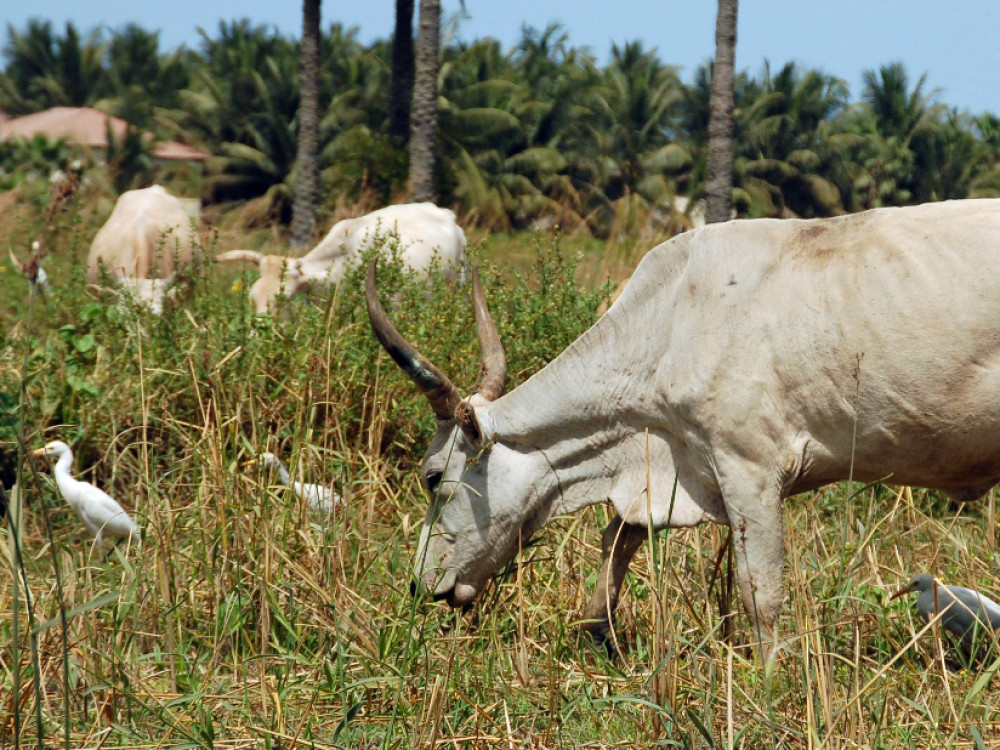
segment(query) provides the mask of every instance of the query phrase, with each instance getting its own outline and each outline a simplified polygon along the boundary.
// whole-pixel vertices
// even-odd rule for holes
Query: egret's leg
[[[622,586],[633,556],[647,537],[647,530],[643,527],[625,523],[616,514],[602,534],[602,566],[595,590],[583,613],[583,629],[591,634],[597,643],[606,643]]]

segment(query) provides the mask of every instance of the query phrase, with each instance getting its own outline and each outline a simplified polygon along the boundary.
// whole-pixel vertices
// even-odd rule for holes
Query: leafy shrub
[[[54,140],[38,135],[31,139],[18,138],[0,143],[0,190],[10,190],[29,177],[46,176],[58,170],[66,171],[72,154],[70,148],[63,139]]]
[[[96,451],[137,430],[153,430],[165,457],[191,448],[178,425],[205,424],[206,397],[212,401],[213,421],[231,426],[230,450],[244,451],[248,443],[261,446],[270,433],[284,445],[294,443],[305,427],[312,443],[327,444],[331,431],[351,443],[368,439],[373,405],[385,411],[385,428],[376,447],[407,463],[420,453],[434,421],[424,400],[381,351],[369,328],[363,293],[366,264],[360,263],[336,289],[287,303],[277,320],[253,315],[243,291],[235,292],[207,266],[194,266],[176,280],[180,297],[159,317],[125,305],[99,304],[84,295],[79,266],[46,304],[39,305],[23,339],[0,341],[12,366],[0,371],[0,393],[17,394],[23,382],[27,399],[23,425],[32,445],[51,437],[51,428],[68,424],[81,442]],[[536,246],[535,274],[508,274],[485,260],[480,274],[503,341],[507,342],[512,387],[548,362],[592,322],[600,295],[581,291],[574,281],[575,261],[564,257],[556,241],[551,247]],[[438,268],[428,280],[405,273],[395,253],[379,267],[380,296],[403,334],[444,370],[462,391],[472,392],[478,376],[480,358],[469,285],[446,279]],[[14,451],[14,443],[4,435],[2,450]],[[154,469],[161,460],[158,453],[150,453]],[[18,364],[19,353],[26,352],[23,367]]]

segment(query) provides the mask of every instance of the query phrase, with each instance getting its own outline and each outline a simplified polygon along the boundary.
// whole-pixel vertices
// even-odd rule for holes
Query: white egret
[[[114,540],[121,539],[129,539],[137,546],[141,544],[139,528],[120,504],[99,488],[91,484],[73,478],[70,473],[73,455],[68,445],[61,441],[53,441],[34,451],[33,455],[58,456],[53,472],[57,486],[63,497],[74,510],[94,536],[98,545],[102,547],[105,536]]]
[[[333,489],[316,484],[290,481],[290,476],[286,468],[277,456],[270,452],[265,452],[255,459],[245,462],[243,466],[258,464],[262,465],[267,469],[276,471],[280,482],[290,488],[296,496],[304,500],[312,511],[329,514],[340,504],[341,498]]]
[[[1000,628],[1000,605],[980,592],[960,586],[940,584],[931,574],[923,573],[914,576],[905,587],[892,596],[890,600],[915,592],[920,592],[917,602],[917,609],[927,622],[940,614],[942,626],[957,636],[965,656],[978,658]]]

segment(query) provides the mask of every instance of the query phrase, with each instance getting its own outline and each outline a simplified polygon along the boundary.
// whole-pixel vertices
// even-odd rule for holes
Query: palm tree
[[[497,230],[527,226],[541,218],[567,227],[581,226],[590,196],[577,182],[573,172],[579,153],[573,134],[586,117],[584,102],[601,81],[589,57],[567,51],[558,27],[552,25],[542,35],[525,28],[521,42],[511,54],[505,54],[498,41],[487,39],[470,44],[453,45],[444,51],[440,77],[441,190],[444,196],[458,200],[471,220]]]
[[[538,188],[543,200],[535,199],[537,212],[554,220],[562,227],[578,228],[583,226],[584,217],[598,207],[606,204],[606,197],[598,181],[603,173],[600,154],[596,152],[590,122],[605,105],[602,75],[590,54],[568,47],[566,34],[558,24],[551,24],[542,32],[526,27],[510,58],[524,84],[518,86],[516,110],[526,137],[525,150],[508,159],[508,166],[529,179]]]
[[[439,115],[440,122],[442,190],[461,202],[470,218],[485,226],[500,230],[509,229],[524,207],[528,195],[535,196],[539,190],[521,175],[509,168],[508,158],[525,150],[527,140],[518,113],[518,71],[495,40],[487,39],[468,45],[458,45],[445,51],[440,77],[441,83]]]
[[[105,49],[99,30],[94,30],[84,40],[71,21],[66,24],[65,35],[60,37],[53,32],[51,23],[47,21],[31,20],[23,33],[8,25],[9,40],[3,51],[9,62],[6,71],[0,78],[0,108],[12,115],[28,114],[55,106],[90,106],[107,92],[107,82],[103,64]]]
[[[991,113],[985,113],[975,119],[972,129],[976,139],[975,153],[973,159],[976,166],[976,172],[969,187],[969,197],[978,198],[1000,198],[1000,117]]]
[[[670,139],[674,121],[679,114],[683,97],[681,84],[674,69],[663,65],[652,51],[645,51],[640,42],[630,42],[621,47],[613,45],[612,60],[604,75],[599,98],[600,104],[589,124],[590,136],[600,160],[600,180],[605,200],[589,214],[591,224],[600,234],[633,230],[638,222],[646,222],[650,217],[650,210],[659,204],[665,210],[675,190],[670,176],[690,164],[689,153]]]
[[[392,45],[392,76],[390,108],[389,134],[398,144],[405,145],[409,136],[410,124],[410,108],[414,79],[413,24],[414,0],[396,0],[395,27]]]
[[[735,114],[737,139],[734,176],[738,186],[734,193],[740,200],[742,212],[755,216],[826,216],[845,213],[839,184],[850,188],[850,179],[841,172],[844,161],[859,140],[842,134],[836,119],[846,110],[848,85],[842,80],[815,70],[803,70],[791,62],[773,75],[766,64],[762,81],[748,80],[743,84]]]
[[[156,110],[174,109],[180,106],[180,92],[190,85],[192,62],[191,55],[182,48],[166,55],[159,54],[159,32],[149,32],[134,24],[130,24],[122,29],[112,32],[107,48],[106,76],[107,80],[107,97],[96,103],[98,108],[113,114],[142,129],[158,129]]]
[[[409,187],[410,197],[414,202],[431,201],[435,198],[434,184],[436,137],[438,117],[437,101],[438,89],[440,15],[441,11],[440,0],[419,0],[419,29],[416,46],[416,71],[414,84],[409,147],[410,170]]]
[[[738,0],[719,0],[716,24],[716,53],[712,81],[706,195],[706,221],[711,222],[727,221],[730,217],[731,205],[733,149],[734,69],[738,5]]]
[[[383,205],[402,192],[407,182],[405,154],[387,131],[386,124],[390,117],[391,66],[391,45],[383,40],[365,48],[356,40],[356,29],[344,30],[340,25],[333,25],[323,41],[321,70],[337,83],[335,91],[330,85],[331,95],[321,125],[322,157],[324,184],[331,201],[370,201]]]
[[[864,71],[863,106],[857,110],[850,126],[852,131],[864,136],[867,142],[858,157],[864,171],[858,178],[858,189],[863,192],[863,206],[867,208],[885,205],[903,205],[932,199],[935,191],[925,179],[925,174],[934,164],[934,144],[941,132],[945,110],[943,106],[934,102],[935,92],[924,94],[925,75],[921,77],[911,91],[905,67],[899,62],[879,68],[878,72]]]
[[[212,159],[206,189],[212,200],[245,199],[263,197],[258,215],[288,221],[293,191],[289,181],[296,154],[295,122],[299,104],[298,61],[295,45],[264,26],[252,27],[246,20],[220,24],[219,38],[213,38],[203,31],[202,56],[206,62],[196,69],[189,89],[181,92],[182,108],[169,113],[176,126],[205,143],[210,151],[220,155]]]
[[[299,126],[296,163],[296,180],[290,243],[292,248],[301,249],[311,242],[315,229],[317,208],[320,201],[319,167],[320,133],[319,75],[320,53],[320,10],[321,0],[303,0],[303,31],[300,50],[300,100],[298,118]]]
[[[152,150],[153,145],[139,128],[130,124],[119,140],[108,122],[107,131],[107,171],[115,191],[119,194],[132,189],[147,187],[152,184],[155,161]]]

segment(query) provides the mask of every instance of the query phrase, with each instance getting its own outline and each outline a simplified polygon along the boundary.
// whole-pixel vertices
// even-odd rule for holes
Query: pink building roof
[[[63,138],[70,143],[96,148],[107,149],[107,130],[109,122],[116,139],[122,140],[129,125],[125,121],[92,108],[55,107],[38,113],[0,121],[0,141],[21,137],[29,139],[39,134],[51,139]],[[156,143],[152,151],[155,158],[166,160],[180,160],[203,161],[208,159],[209,155],[175,141]]]

